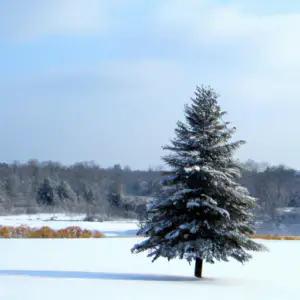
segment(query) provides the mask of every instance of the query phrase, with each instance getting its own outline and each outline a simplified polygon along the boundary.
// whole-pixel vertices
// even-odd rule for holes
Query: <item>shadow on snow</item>
[[[192,277],[179,276],[169,275],[163,275],[141,274],[120,273],[100,272],[88,272],[74,271],[70,271],[32,270],[0,270],[0,276],[28,276],[33,277],[52,278],[85,279],[100,279],[109,280],[148,281],[207,281],[211,281],[212,279],[199,279]]]

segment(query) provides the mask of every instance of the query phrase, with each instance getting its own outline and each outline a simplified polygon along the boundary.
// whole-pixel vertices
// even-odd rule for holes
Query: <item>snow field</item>
[[[271,252],[259,253],[254,253],[254,259],[244,265],[232,261],[228,263],[204,264],[203,273],[204,277],[201,281],[193,277],[193,265],[189,266],[186,261],[174,260],[169,262],[164,259],[158,259],[154,264],[146,257],[146,253],[135,255],[130,252],[131,247],[142,239],[136,238],[95,239],[85,240],[54,240],[46,239],[30,240],[22,239],[0,240],[1,255],[0,264],[0,299],[7,300],[45,300],[62,299],[66,300],[93,299],[151,300],[156,299],[189,300],[199,299],[264,300],[295,299],[299,298],[298,277],[300,262],[298,258],[300,251],[300,241],[259,241],[268,246]]]

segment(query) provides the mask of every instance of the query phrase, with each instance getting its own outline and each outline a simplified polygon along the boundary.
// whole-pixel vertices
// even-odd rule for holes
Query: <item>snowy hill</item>
[[[0,299],[7,300],[51,300],[56,299],[71,300],[91,299],[120,300],[151,300],[155,299],[190,300],[208,299],[215,300],[267,300],[298,299],[299,295],[298,282],[300,242],[294,241],[263,241],[270,249],[270,253],[255,253],[253,260],[244,266],[236,262],[209,264],[204,264],[204,279],[198,280],[193,278],[193,266],[189,266],[185,261],[178,260],[169,262],[161,258],[154,263],[143,254],[135,255],[130,252],[132,245],[141,240],[138,238],[117,238],[113,239],[87,240],[0,240],[1,255],[0,266]]]

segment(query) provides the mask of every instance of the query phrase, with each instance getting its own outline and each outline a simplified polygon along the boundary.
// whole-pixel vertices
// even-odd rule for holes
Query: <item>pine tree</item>
[[[76,197],[76,195],[69,184],[66,181],[62,180],[61,180],[58,185],[56,189],[57,193],[58,196],[62,203],[65,200],[69,200],[73,202],[75,201]]]
[[[82,196],[86,203],[90,206],[95,206],[96,204],[96,198],[93,192],[92,186],[86,183],[83,183],[83,187]]]
[[[225,123],[222,119],[226,112],[222,111],[217,101],[219,96],[211,87],[197,87],[191,106],[185,104],[185,123],[179,121],[175,130],[176,138],[171,141],[171,145],[162,148],[172,153],[163,157],[164,162],[172,168],[169,174],[163,178],[161,195],[158,199],[149,209],[147,219],[137,234],[148,238],[132,248],[132,252],[137,253],[150,249],[149,257],[153,257],[153,261],[160,257],[164,257],[170,260],[175,258],[186,259],[189,263],[196,260],[195,277],[202,277],[202,268],[203,260],[212,264],[216,260],[228,261],[229,256],[244,264],[252,257],[246,250],[257,251],[267,250],[265,247],[253,241],[250,236],[255,232],[251,224],[253,215],[250,210],[255,207],[256,199],[250,196],[248,190],[240,185],[238,181],[241,175],[242,168],[233,158],[233,152],[242,145],[244,141],[229,142],[235,131],[235,128],[229,128],[230,121]]]
[[[48,177],[44,179],[43,183],[41,183],[38,189],[37,194],[37,203],[40,205],[48,206],[53,208],[55,206],[59,203],[59,198],[57,194],[56,188],[56,184]]]
[[[122,200],[122,186],[121,180],[122,174],[122,170],[120,165],[115,165],[112,171],[111,181],[110,182],[108,187],[107,198],[108,202],[110,206],[110,210],[114,213],[120,214],[123,203]]]
[[[107,194],[107,198],[111,208],[114,210],[116,210],[120,209],[122,204],[121,193],[121,184],[115,181],[112,181],[109,186],[108,192]]]

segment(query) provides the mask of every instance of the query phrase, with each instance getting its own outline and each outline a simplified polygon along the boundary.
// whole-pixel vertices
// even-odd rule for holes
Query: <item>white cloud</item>
[[[219,51],[226,51],[226,48],[236,47],[242,51],[241,56],[267,64],[272,67],[286,67],[291,68],[300,67],[300,51],[298,51],[300,44],[300,13],[293,13],[266,15],[247,11],[241,4],[219,4],[215,1],[211,0],[205,0],[201,1],[193,0],[187,1],[183,4],[181,0],[165,1],[163,6],[159,8],[156,16],[157,32],[162,35],[166,34],[185,41],[195,47],[222,47]]]
[[[1,4],[0,15],[0,34],[9,40],[18,41],[26,41],[46,36],[61,35],[103,35],[110,29],[114,22],[112,11],[123,4],[119,1],[81,0],[39,0],[17,1],[12,0],[5,4]]]
[[[279,107],[284,99],[285,105],[296,106],[300,92],[299,80],[300,62],[300,13],[268,14],[259,13],[259,4],[255,12],[247,10],[245,6],[232,2],[228,4],[221,4],[211,0],[194,0],[186,1],[184,5],[180,0],[164,1],[164,5],[157,9],[154,19],[156,33],[161,37],[165,37],[194,50],[199,56],[195,58],[195,65],[200,66],[203,61],[211,61],[210,73],[215,73],[216,88],[240,109],[244,104],[250,109],[271,105]],[[216,64],[213,60],[218,60],[221,56],[223,60]]]

